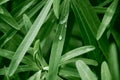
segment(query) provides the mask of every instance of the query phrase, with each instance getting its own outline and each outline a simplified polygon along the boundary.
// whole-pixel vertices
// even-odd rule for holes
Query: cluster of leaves
[[[120,1],[118,0],[61,0],[0,0],[0,79],[3,80],[120,80],[119,60],[120,44],[120,36],[119,38],[120,33],[118,29],[119,24],[120,20],[119,21],[120,15]]]

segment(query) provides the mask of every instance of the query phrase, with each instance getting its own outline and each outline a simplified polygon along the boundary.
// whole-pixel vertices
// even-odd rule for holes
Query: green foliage
[[[109,68],[107,63],[104,61],[101,66],[101,80],[112,80]]]
[[[114,0],[111,4],[107,9],[102,21],[99,27],[97,34],[97,40],[99,40],[103,34],[104,31],[105,33],[105,30],[108,26],[109,25],[114,14],[117,6],[118,4],[118,0]]]
[[[89,0],[0,0],[0,79],[3,80],[120,80],[119,73],[120,75],[120,69],[119,71],[120,63],[119,55],[120,49],[120,38],[119,25],[120,19],[119,21],[120,15],[120,0],[93,0],[95,1]]]
[[[76,62],[76,66],[79,74],[82,80],[97,80],[97,77],[96,76],[89,68],[83,61],[79,60],[77,61]]]

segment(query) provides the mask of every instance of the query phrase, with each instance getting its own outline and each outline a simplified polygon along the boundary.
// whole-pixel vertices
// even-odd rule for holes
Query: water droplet
[[[62,40],[62,36],[60,34],[59,39],[60,40]]]
[[[65,23],[65,28],[67,28],[67,25]]]

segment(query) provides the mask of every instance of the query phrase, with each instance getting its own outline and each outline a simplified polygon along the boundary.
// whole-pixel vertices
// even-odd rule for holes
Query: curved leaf
[[[11,76],[14,74],[17,68],[24,56],[26,52],[32,43],[36,36],[39,30],[43,24],[51,7],[53,2],[53,0],[48,0],[48,1],[44,7],[35,21],[28,32],[24,39],[20,45],[15,53],[15,54],[10,64],[8,71],[8,75]]]
[[[79,74],[82,80],[97,80],[97,77],[96,76],[89,68],[83,61],[79,60],[77,61],[76,62],[76,66]]]

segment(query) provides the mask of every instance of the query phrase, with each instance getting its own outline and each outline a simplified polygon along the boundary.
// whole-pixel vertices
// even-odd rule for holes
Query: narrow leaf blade
[[[76,62],[76,66],[79,74],[82,80],[97,80],[97,77],[96,76],[89,68],[83,61],[79,60],[77,61]]]
[[[105,31],[106,29],[109,25],[112,19],[115,12],[117,6],[118,0],[114,0],[112,4],[110,5],[106,11],[106,12],[101,23],[97,32],[97,34],[96,39],[99,40]]]
[[[60,4],[60,0],[54,0],[53,5],[53,7],[54,13],[57,19],[59,18],[59,10]]]
[[[61,63],[68,60],[81,55],[94,50],[96,48],[93,46],[82,46],[84,47],[77,48],[68,52],[62,56],[61,61]]]
[[[0,0],[0,5],[1,5],[9,1],[10,0]]]
[[[44,22],[51,7],[53,2],[53,0],[49,0],[46,4],[37,18],[33,24],[29,31],[20,45],[15,53],[15,54],[9,66],[8,73],[9,76],[12,76],[15,72],[17,68],[25,54],[28,49],[32,43],[36,36],[39,30]]]
[[[113,42],[110,46],[109,51],[110,55],[109,53],[109,61],[110,69],[112,73],[111,72],[112,76],[112,79],[115,80],[119,80],[120,78],[119,73],[120,75],[119,70],[119,66],[118,59],[117,48],[115,44]]]
[[[112,80],[112,79],[109,68],[106,62],[105,61],[102,63],[101,70],[101,79],[104,80]]]

